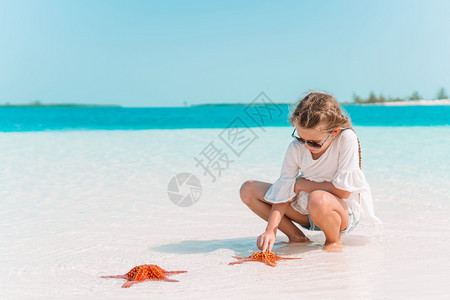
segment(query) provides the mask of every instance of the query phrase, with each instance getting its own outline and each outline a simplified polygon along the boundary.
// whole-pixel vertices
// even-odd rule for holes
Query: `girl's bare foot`
[[[343,247],[342,242],[343,241],[340,241],[332,243],[327,242],[325,243],[324,247],[323,251],[324,250],[328,252],[342,252]]]
[[[287,237],[289,238],[289,242],[286,243],[311,243],[312,241],[310,239],[303,235],[304,236]]]

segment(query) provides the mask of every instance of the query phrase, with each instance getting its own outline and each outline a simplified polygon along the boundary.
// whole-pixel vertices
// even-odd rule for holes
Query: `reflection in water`
[[[239,255],[247,256],[256,251],[260,251],[256,246],[256,241],[255,237],[246,237],[242,238],[238,238],[215,240],[186,240],[175,243],[167,244],[154,247],[151,250],[164,253],[181,254],[191,254],[212,252],[219,249],[229,249],[236,252]],[[291,244],[284,242],[278,242],[274,244],[273,252],[285,255],[292,255],[318,249],[322,249],[322,245],[316,243],[304,244]]]
[[[282,255],[293,255],[307,252],[315,250],[321,250],[323,249],[323,245],[319,243],[314,242],[308,243],[285,243],[281,242],[283,243],[277,243],[274,245],[280,244],[281,246],[277,248],[274,247],[274,252],[277,252],[277,254]]]

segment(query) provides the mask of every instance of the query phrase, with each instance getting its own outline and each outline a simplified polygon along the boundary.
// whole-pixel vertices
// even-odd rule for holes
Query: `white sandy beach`
[[[370,239],[355,232],[344,238],[344,252],[328,253],[322,250],[323,236],[319,233],[305,233],[315,242],[311,245],[276,245],[274,253],[303,259],[280,262],[274,269],[258,262],[229,266],[233,255],[247,256],[257,249],[255,245],[256,238],[265,228],[265,223],[251,213],[239,200],[239,187],[247,178],[273,182],[278,176],[291,132],[289,127],[254,128],[258,138],[238,157],[228,150],[230,158],[234,160],[214,183],[197,167],[194,158],[212,141],[226,150],[218,137],[222,129],[152,130],[132,131],[77,131],[0,133],[0,183],[0,299],[78,298],[105,299],[151,298],[158,299],[254,298],[265,299],[292,296],[312,299],[446,299],[450,291],[448,283],[450,238],[450,218],[449,175],[450,131],[448,127],[356,127],[363,149],[363,169],[374,193],[376,214],[384,221],[384,231],[380,237]],[[145,282],[126,289],[121,288],[123,279],[102,279],[101,275],[123,274],[137,264],[156,264],[168,270],[188,270],[186,274],[173,275],[179,282]],[[191,172],[198,175],[203,187],[200,200],[191,207],[178,207],[168,199],[167,186],[172,177],[180,172]],[[280,232],[276,240],[287,241],[286,237]]]

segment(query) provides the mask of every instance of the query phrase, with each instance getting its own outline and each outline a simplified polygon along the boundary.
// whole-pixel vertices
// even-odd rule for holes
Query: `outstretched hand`
[[[264,232],[264,233],[257,237],[257,247],[263,252],[267,251],[272,252],[272,249],[276,239],[276,235],[274,233],[270,232]]]

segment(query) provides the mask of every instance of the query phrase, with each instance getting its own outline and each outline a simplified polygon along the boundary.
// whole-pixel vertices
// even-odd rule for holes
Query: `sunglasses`
[[[312,148],[319,149],[324,145],[333,132],[334,131],[330,132],[330,133],[323,143],[321,144],[318,143],[313,141],[307,141],[300,137],[301,136],[296,136],[294,135],[296,130],[295,128],[294,130],[291,135],[291,136],[302,144],[306,144],[305,143]]]

